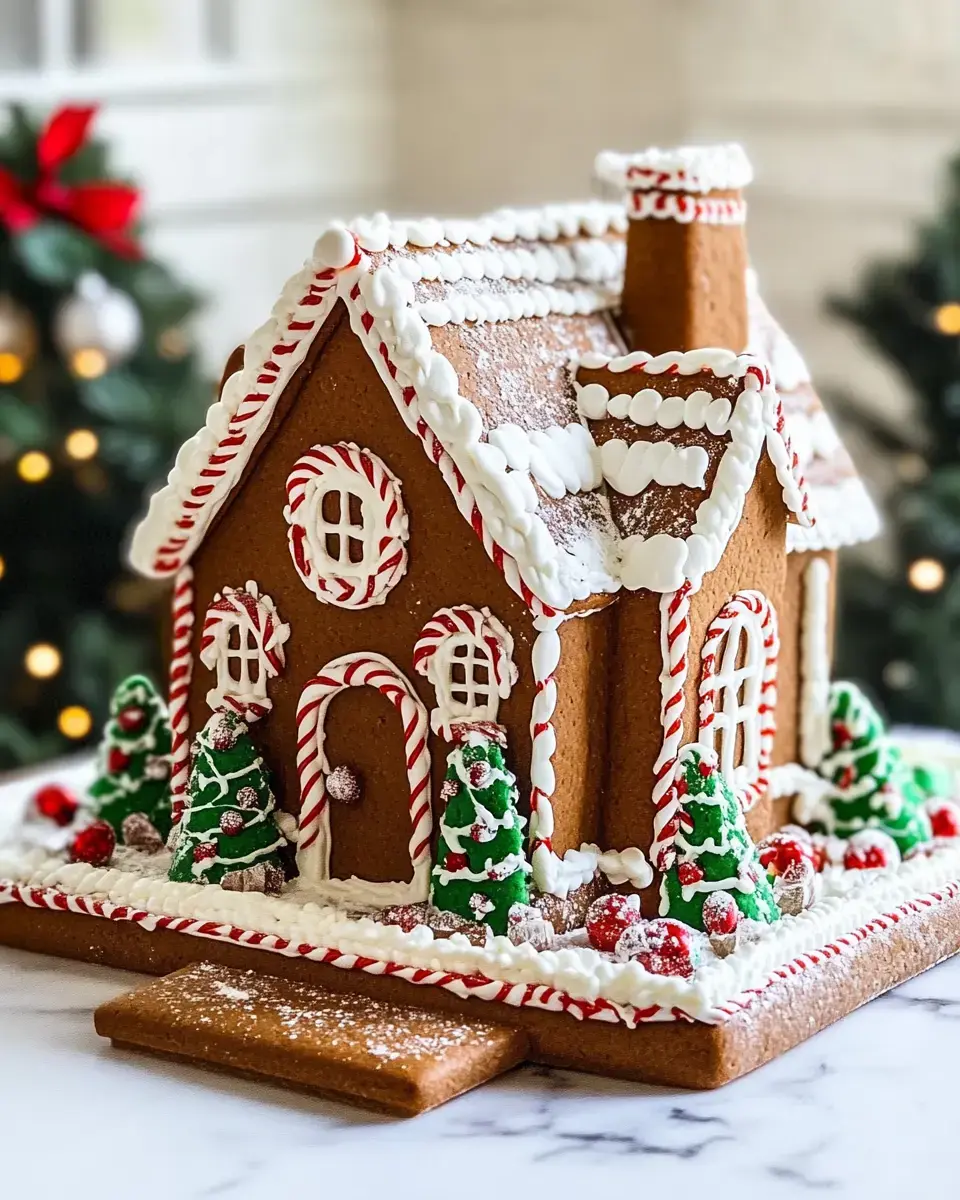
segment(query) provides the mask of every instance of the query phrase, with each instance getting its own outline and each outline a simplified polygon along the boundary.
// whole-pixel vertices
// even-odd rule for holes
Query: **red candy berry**
[[[699,956],[695,932],[691,927],[672,919],[658,918],[644,923],[642,927],[643,942],[634,949],[630,957],[651,974],[689,978],[693,975]],[[631,939],[635,931],[630,930]]]
[[[444,870],[451,872],[459,871],[467,868],[469,860],[465,853],[450,852],[446,856],[444,863]]]
[[[863,830],[850,839],[844,854],[843,863],[845,869],[851,870],[878,869],[896,865],[900,860],[900,855],[895,842],[890,836],[878,830]]]
[[[115,746],[110,748],[107,757],[107,769],[110,774],[118,774],[125,770],[130,762],[130,756],[118,747]]]
[[[241,833],[244,828],[244,819],[241,813],[235,810],[227,810],[221,815],[219,824],[221,831],[228,836],[236,836]]]
[[[198,863],[217,858],[217,844],[214,842],[207,842],[196,845],[193,850],[193,859],[195,863]]]
[[[776,877],[783,874],[791,864],[808,861],[812,864],[814,860],[813,844],[805,839],[787,834],[781,831],[773,833],[761,841],[758,847],[760,864],[766,869],[768,875]]]
[[[116,847],[116,836],[111,826],[106,821],[96,821],[79,831],[70,846],[70,861],[75,862],[83,862],[95,866],[106,866],[110,861]]]
[[[709,894],[704,903],[702,912],[705,931],[712,936],[729,935],[735,931],[740,921],[740,911],[733,896],[729,892],[721,891],[716,891]]]
[[[691,886],[701,881],[704,877],[704,871],[700,866],[692,862],[681,862],[677,868],[677,876],[679,881],[682,886]]]
[[[629,926],[642,920],[638,897],[634,895],[625,895],[614,893],[600,897],[592,903],[587,911],[585,923],[588,936],[591,944],[595,949],[613,953],[620,937]]]
[[[468,776],[471,787],[477,789],[482,789],[486,787],[491,771],[490,765],[484,760],[479,760],[469,765]]]
[[[52,821],[63,828],[71,823],[79,807],[79,803],[74,793],[68,788],[59,784],[48,784],[38,790],[33,798],[37,812],[42,816]]]
[[[938,838],[955,838],[960,837],[960,806],[950,800],[938,800],[930,803],[926,809],[931,825],[934,836]]]
[[[137,732],[144,727],[146,720],[146,713],[144,709],[138,706],[130,706],[118,711],[116,721],[120,729],[127,733]]]

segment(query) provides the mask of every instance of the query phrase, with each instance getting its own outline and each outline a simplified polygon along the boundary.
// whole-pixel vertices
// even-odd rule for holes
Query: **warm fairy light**
[[[24,665],[26,670],[32,677],[40,679],[48,679],[56,675],[60,669],[62,662],[61,654],[56,647],[48,643],[36,643],[28,648],[24,657]]]
[[[71,370],[77,376],[84,379],[94,379],[100,377],[108,370],[109,362],[104,350],[94,347],[79,349],[73,352],[70,359]]]
[[[944,584],[946,574],[944,566],[939,560],[932,558],[920,558],[912,562],[908,569],[907,575],[910,585],[917,590],[925,592],[931,592],[939,590]]]
[[[946,335],[953,336],[960,335],[960,302],[950,302],[939,307],[935,312],[934,321],[938,331]]]
[[[94,457],[98,451],[99,443],[97,436],[94,432],[88,429],[76,429],[67,436],[64,444],[67,455],[77,461],[85,461]]]
[[[26,364],[24,358],[13,352],[0,352],[0,384],[12,384],[18,381],[24,373]]]
[[[92,727],[92,718],[90,712],[84,707],[77,705],[72,705],[63,709],[59,714],[57,723],[59,730],[63,736],[73,739],[81,739],[87,736]]]
[[[6,564],[5,560],[1,554],[0,557],[0,580],[2,580],[6,573]]]
[[[21,479],[28,483],[40,483],[49,476],[52,466],[50,458],[44,453],[40,451],[28,451],[19,458],[17,465],[17,472]]]

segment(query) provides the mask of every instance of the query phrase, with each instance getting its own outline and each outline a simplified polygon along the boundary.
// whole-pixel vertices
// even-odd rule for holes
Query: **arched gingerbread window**
[[[381,604],[406,571],[407,558],[408,519],[403,506],[399,481],[378,456],[351,443],[314,446],[297,461],[286,482],[288,503],[284,511],[291,556],[303,583],[323,602],[355,610]]]
[[[766,791],[775,732],[776,676],[779,645],[776,612],[767,598],[759,591],[744,591],[731,598],[708,628],[701,655],[702,667],[698,740],[718,753],[721,772],[740,797],[744,807],[749,809]]]
[[[512,659],[513,639],[506,627],[486,609],[478,610],[469,606],[458,606],[439,610],[424,628],[415,646],[414,669],[428,678],[435,688],[437,703],[431,715],[431,728],[445,737],[451,725],[461,722],[496,721],[500,700],[506,698],[517,678],[517,671]]]
[[[207,693],[207,703],[212,709],[233,708],[250,723],[270,712],[272,703],[268,695],[268,681],[281,673],[285,664],[284,644],[290,635],[289,625],[281,622],[271,597],[261,594],[255,581],[248,581],[243,588],[226,587],[216,595],[205,615],[199,657],[204,665],[215,672],[215,684]]]

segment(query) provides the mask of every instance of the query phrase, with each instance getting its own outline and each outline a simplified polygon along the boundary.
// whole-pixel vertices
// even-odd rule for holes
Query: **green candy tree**
[[[935,784],[934,776],[922,771],[920,778],[903,762],[898,748],[892,743],[875,708],[856,685],[840,681],[832,686],[830,696],[831,748],[818,767],[819,772],[833,784],[833,790],[826,795],[813,828],[846,838],[865,828],[879,829],[893,837],[903,856],[918,845],[930,841],[933,835],[923,806]]]
[[[169,878],[176,882],[219,884],[229,890],[279,892],[285,881],[282,853],[287,843],[276,821],[275,800],[265,766],[250,736],[245,720],[232,711],[214,713],[194,740],[187,809],[178,828]]]
[[[525,821],[517,810],[518,794],[515,777],[506,767],[503,752],[506,737],[500,726],[487,723],[453,727],[458,743],[449,754],[441,796],[445,803],[436,863],[432,871],[430,901],[435,908],[456,914],[466,920],[485,923],[495,934],[506,934],[509,910],[516,903],[526,904],[530,898],[527,879],[530,869],[523,852],[523,832]]]
[[[120,841],[126,840],[124,826],[128,819],[141,814],[154,828],[161,842],[167,837],[171,826],[171,804],[169,788],[171,733],[166,706],[151,682],[145,676],[133,675],[118,686],[111,700],[110,713],[99,752],[98,775],[89,792],[92,808],[97,818],[109,823]]]
[[[781,915],[766,873],[760,863],[756,848],[749,834],[739,801],[719,770],[716,752],[695,742],[680,749],[674,785],[680,800],[679,828],[674,838],[675,860],[662,877],[660,913],[683,922],[699,930],[704,931],[703,908],[708,897],[718,890],[730,893],[744,918],[766,923],[776,922]]]

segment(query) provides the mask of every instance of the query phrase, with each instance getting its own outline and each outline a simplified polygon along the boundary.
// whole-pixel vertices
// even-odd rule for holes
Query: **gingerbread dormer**
[[[741,147],[733,144],[710,147],[683,147],[668,151],[653,148],[632,156],[609,152],[598,155],[595,172],[605,187],[626,194],[628,217],[627,254],[621,309],[621,328],[629,348],[655,354],[721,346],[742,353],[748,342],[747,299],[745,281],[747,262],[744,228],[746,208],[741,191],[753,178],[749,162]]]

